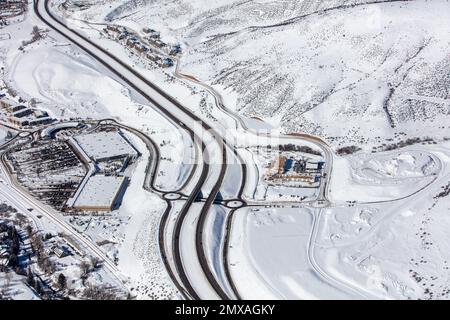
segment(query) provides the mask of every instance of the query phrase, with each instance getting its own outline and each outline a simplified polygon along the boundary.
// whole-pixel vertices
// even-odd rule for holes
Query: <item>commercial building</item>
[[[23,106],[16,106],[18,107],[22,107],[24,108],[14,111],[13,109],[12,113],[12,117],[19,118],[23,118],[25,117],[33,114],[33,111],[30,109]]]
[[[36,126],[48,124],[54,121],[49,116],[47,112],[30,108],[26,106],[7,99],[3,97],[0,101],[0,107],[7,111],[8,115],[7,119],[9,124],[18,128],[22,128],[28,126]]]
[[[80,187],[75,196],[67,201],[67,206],[77,210],[86,211],[112,211],[125,191],[126,185],[126,178],[113,176],[94,175],[94,176],[89,177],[87,183]]]
[[[136,159],[139,155],[138,151],[135,149],[119,129],[109,129],[109,131],[100,131],[92,133],[75,136],[70,138],[69,142],[75,152],[89,168],[89,171],[79,186],[75,194],[66,202],[66,207],[82,211],[111,211],[115,209],[121,197],[125,192],[127,179],[120,175],[117,170],[108,170],[111,166],[116,168],[113,160],[119,163],[116,165],[121,168],[126,167],[127,163]],[[51,136],[52,132],[49,129],[43,136]],[[51,128],[55,131],[55,126]],[[75,123],[70,124],[72,127]]]
[[[74,138],[77,143],[91,159],[97,162],[105,161],[129,157],[132,161],[138,157],[138,153],[134,147],[129,143],[120,130],[116,131],[104,131],[83,135],[75,136]]]
[[[22,116],[16,117],[18,116],[12,116],[8,117],[8,121],[9,123],[17,128],[22,128],[28,126],[35,126],[48,124],[53,122],[54,119],[50,118],[51,117],[36,118],[29,115],[27,116]]]

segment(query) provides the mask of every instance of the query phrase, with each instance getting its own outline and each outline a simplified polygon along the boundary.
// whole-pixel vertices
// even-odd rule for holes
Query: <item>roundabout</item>
[[[240,200],[232,200],[225,202],[224,206],[225,205],[228,208],[234,209],[238,209],[246,206],[246,203]]]
[[[178,193],[167,193],[163,195],[163,198],[166,200],[173,201],[178,200],[182,198],[182,195]]]

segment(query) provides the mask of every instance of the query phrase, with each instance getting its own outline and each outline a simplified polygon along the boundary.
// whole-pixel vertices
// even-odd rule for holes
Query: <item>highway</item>
[[[49,11],[49,0],[35,0],[34,5],[34,11],[41,20],[51,28],[82,49],[112,72],[128,86],[132,88],[148,101],[150,105],[156,108],[159,112],[179,125],[179,130],[187,130],[194,141],[202,141],[203,163],[201,176],[196,186],[190,195],[182,211],[178,216],[173,236],[174,257],[178,275],[182,281],[183,291],[192,298],[196,299],[200,298],[190,282],[189,278],[183,267],[183,263],[179,249],[179,236],[184,220],[197,196],[198,191],[207,192],[208,196],[205,207],[214,201],[222,183],[223,177],[226,170],[227,156],[223,149],[228,146],[226,141],[222,139],[216,130],[196,116],[192,112],[148,80],[127,64],[66,25],[60,21]],[[225,294],[210,270],[208,264],[204,259],[203,239],[197,238],[197,254],[206,279],[216,293],[218,298],[225,299],[231,298]],[[213,154],[210,149],[219,148],[222,153],[218,161],[222,168],[219,175],[214,170],[210,170],[211,167],[206,158],[216,161],[218,159],[212,159]],[[209,213],[207,208],[200,212],[200,222]],[[214,180],[212,184],[204,184],[208,180]],[[203,143],[206,139],[207,143]]]
[[[203,121],[186,107],[143,76],[126,61],[123,61],[69,26],[52,13],[49,7],[49,0],[34,0],[34,12],[45,24],[95,59],[111,72],[123,83],[148,101],[148,104],[164,116],[181,131],[186,131],[191,138],[193,146],[197,150],[196,157],[199,161],[193,168],[185,184],[177,190],[160,190],[155,185],[155,177],[158,170],[158,163],[160,155],[157,145],[146,135],[134,128],[115,122],[114,124],[131,132],[143,140],[153,155],[149,163],[144,187],[159,194],[167,202],[167,208],[160,223],[159,241],[162,259],[172,280],[186,299],[239,299],[239,295],[226,267],[224,266],[228,282],[232,288],[231,292],[225,288],[215,276],[208,261],[204,242],[206,229],[205,223],[218,193],[223,186],[228,164],[233,160],[240,164],[240,181],[236,183],[237,201],[247,205],[244,195],[248,166],[231,143],[224,138],[223,132]],[[195,231],[191,236],[195,246],[195,251],[203,277],[208,286],[208,294],[202,293],[192,279],[192,273],[196,270],[186,270],[186,261],[183,257],[181,240],[186,227],[186,220],[196,222]],[[321,184],[318,198],[310,205],[320,207],[330,205],[327,197],[328,180],[331,175],[333,155],[329,147],[317,137],[303,135],[301,136],[279,136],[280,141],[308,141],[318,146],[323,152],[326,164],[326,175]],[[224,106],[221,97],[209,86],[208,91],[214,95],[217,107],[228,116],[236,121],[236,128],[240,127],[242,131],[234,130],[234,137],[238,142],[242,132],[255,138],[273,138],[251,131],[239,117],[229,112]],[[16,192],[26,201],[44,213],[62,228],[74,231],[53,212],[28,196],[25,191],[14,187]],[[168,221],[172,217],[174,201],[165,197],[169,194],[179,194],[185,196],[183,207],[178,214],[172,230],[168,230]],[[102,259],[111,271],[121,276],[116,266],[108,260],[100,250],[78,233],[77,237],[84,240],[83,244]],[[195,202],[200,191],[207,195],[205,201]],[[232,218],[226,227],[226,239],[230,231]],[[227,249],[226,245],[223,254],[226,265]],[[113,123],[111,119],[101,120]]]

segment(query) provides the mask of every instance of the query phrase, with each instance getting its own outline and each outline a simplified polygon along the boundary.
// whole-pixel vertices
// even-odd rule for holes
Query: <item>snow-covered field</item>
[[[285,298],[304,299],[327,298],[336,299],[359,298],[384,299],[448,299],[449,290],[448,276],[448,236],[446,231],[449,227],[448,211],[450,150],[448,143],[439,145],[414,147],[368,156],[363,153],[335,160],[330,193],[333,205],[325,209],[289,208],[240,209],[235,214],[231,236],[229,254],[229,263],[233,278],[241,295],[250,298]]]
[[[123,87],[116,81],[100,73],[92,64],[92,60],[83,55],[75,55],[70,46],[64,46],[50,47],[44,44],[38,48],[17,56],[11,66],[11,74],[12,84],[21,91],[46,103],[54,104],[56,116],[67,118],[74,117],[85,117],[98,118],[105,117],[111,104],[116,105],[121,105],[125,108],[132,104]],[[64,109],[60,106],[68,106]]]
[[[0,143],[4,142],[6,138],[8,131],[6,128],[2,127],[0,127]]]
[[[438,146],[423,147],[421,151],[413,150],[402,150],[399,156],[389,153],[380,159],[386,160],[383,172],[389,172],[388,177],[384,176],[379,180],[389,184],[395,178],[409,179],[427,175],[434,166],[429,160],[432,153],[436,165],[440,161],[439,169],[436,173],[435,180],[424,189],[419,191],[413,196],[402,199],[400,195],[391,194],[391,201],[382,202],[367,204],[351,204],[347,206],[338,206],[326,209],[321,214],[321,225],[317,240],[317,259],[327,272],[337,278],[379,298],[410,299],[448,299],[448,236],[446,231],[449,227],[448,212],[448,184],[450,180],[449,163],[449,143]],[[416,181],[408,182],[418,188],[422,185]],[[378,167],[380,162],[372,160]],[[393,162],[400,166],[392,166]]]
[[[317,250],[317,258],[329,273],[347,283],[351,283],[364,292],[369,292],[377,298],[406,299],[448,299],[448,232],[448,199],[430,201],[430,197],[417,200],[411,200],[395,206],[377,205],[367,207],[357,206],[351,211],[347,208],[333,208],[325,211],[324,226],[319,243],[320,250]]]
[[[4,291],[7,297],[14,297],[14,300],[39,300],[39,297],[29,287],[25,285],[26,277],[18,275],[13,272],[9,272],[9,274],[0,273],[0,283],[5,289]]]
[[[334,161],[333,168],[333,177],[329,191],[331,199],[336,202],[343,201],[373,202],[378,201],[387,201],[399,198],[410,196],[422,189],[424,189],[436,180],[437,175],[442,169],[442,164],[440,159],[435,155],[426,151],[426,148],[422,149],[412,147],[390,152],[373,154],[359,153],[348,157],[338,158]]]
[[[235,214],[234,228],[230,243],[229,256],[231,273],[238,290],[244,299],[331,299],[358,298],[358,295],[352,294],[328,284],[316,271],[311,264],[310,260],[311,248],[311,230],[313,226],[313,215],[317,214],[316,210],[306,209],[242,209]]]

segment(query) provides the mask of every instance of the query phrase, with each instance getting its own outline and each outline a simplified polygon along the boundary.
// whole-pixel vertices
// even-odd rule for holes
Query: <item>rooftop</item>
[[[114,158],[129,156],[133,157],[137,156],[137,152],[129,142],[124,137],[120,131],[109,132],[103,131],[101,132],[93,133],[74,137],[79,146],[85,151],[87,155],[97,161]]]
[[[77,196],[72,205],[74,207],[108,208],[113,206],[119,192],[124,182],[125,177],[94,175],[89,178],[87,182],[82,188],[81,192]]]

